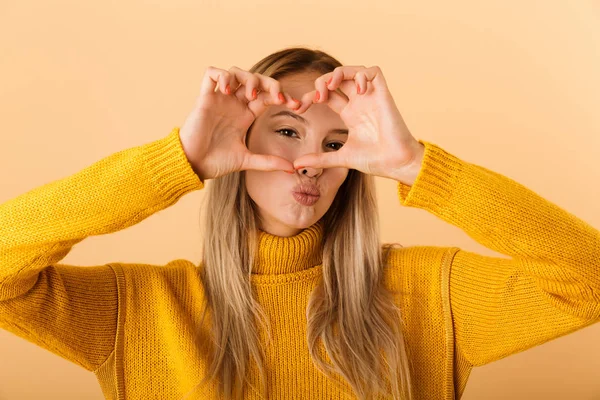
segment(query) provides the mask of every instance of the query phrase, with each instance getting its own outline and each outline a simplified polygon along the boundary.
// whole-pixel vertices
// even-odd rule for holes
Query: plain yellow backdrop
[[[70,175],[112,153],[165,136],[175,126],[180,126],[194,103],[206,66],[250,68],[255,61],[281,48],[299,45],[328,51],[346,65],[378,65],[413,136],[431,141],[457,156],[512,178],[596,227],[600,227],[600,3],[596,1],[479,1],[290,1],[273,0],[251,1],[125,1],[117,2],[0,0],[0,203],[45,183]],[[599,399],[600,391],[600,325],[595,325],[472,371],[463,399]],[[85,266],[114,261],[160,263],[179,257],[199,261],[199,210],[202,191],[185,196],[178,204],[124,231],[88,239],[74,247],[63,262]],[[95,375],[5,331],[0,331],[0,400],[49,399],[103,399]],[[422,244],[459,247],[489,255],[500,255],[470,239],[464,232],[419,209],[403,208],[398,201],[395,181],[377,177],[383,240],[399,242],[406,246]]]

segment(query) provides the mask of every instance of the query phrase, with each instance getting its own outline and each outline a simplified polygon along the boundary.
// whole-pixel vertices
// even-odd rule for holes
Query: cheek
[[[245,184],[248,194],[257,205],[264,208],[274,204],[280,197],[278,194],[284,186],[281,175],[287,173],[279,171],[269,171],[247,170],[245,172]]]
[[[289,143],[287,143],[279,138],[274,138],[267,146],[264,154],[275,155],[286,159],[292,161],[298,157],[296,153],[298,149],[293,146]]]
[[[249,140],[247,146],[252,153],[258,154],[275,155],[284,158],[288,160],[292,160],[296,157],[293,146],[286,145],[285,142],[275,136],[269,138],[268,134],[264,134],[259,137]]]
[[[345,168],[333,168],[332,170],[331,168],[333,185],[338,189],[343,184],[347,177],[349,172],[349,169]]]
[[[264,172],[251,170],[242,171],[245,175],[245,183],[246,189],[250,196],[253,197],[260,193],[260,182],[265,180]]]
[[[327,170],[328,175],[323,183],[328,188],[328,192],[327,196],[330,201],[333,201],[337,193],[347,177],[349,169],[344,168],[332,168]]]

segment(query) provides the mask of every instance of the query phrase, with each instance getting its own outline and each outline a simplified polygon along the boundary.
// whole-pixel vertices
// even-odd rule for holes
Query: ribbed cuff
[[[451,199],[456,186],[456,181],[464,167],[464,161],[453,155],[447,152],[437,145],[427,141],[419,140],[425,147],[421,168],[412,186],[403,183],[398,180],[398,196],[402,205],[407,206],[421,208],[432,212],[437,215],[442,215],[444,211],[450,204]]]
[[[147,144],[143,148],[143,152],[148,171],[149,177],[159,196],[169,202],[179,198],[189,192],[204,188],[204,183],[194,171],[186,156],[181,143],[179,135],[179,127],[175,127],[167,136]]]

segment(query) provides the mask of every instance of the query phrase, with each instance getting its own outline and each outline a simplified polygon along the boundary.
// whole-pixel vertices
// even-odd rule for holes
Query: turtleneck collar
[[[299,272],[321,264],[323,248],[322,240],[323,236],[323,223],[321,219],[319,221],[294,236],[286,237],[276,236],[259,229],[258,241],[259,245],[252,273],[258,275],[278,275]]]

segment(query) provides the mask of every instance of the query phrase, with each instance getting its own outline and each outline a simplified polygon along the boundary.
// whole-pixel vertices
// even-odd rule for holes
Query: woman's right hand
[[[202,180],[215,178],[237,171],[250,169],[268,171],[280,170],[295,172],[293,162],[277,156],[256,154],[250,152],[245,143],[247,131],[255,119],[271,105],[280,105],[284,104],[294,110],[299,108],[300,102],[285,94],[280,98],[281,84],[276,80],[258,73],[252,73],[232,66],[229,71],[209,66],[205,72],[199,96],[193,109],[186,119],[179,133],[185,153],[194,170]],[[215,92],[217,85],[219,90]]]

